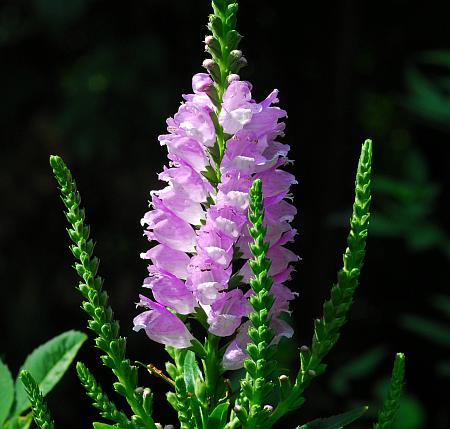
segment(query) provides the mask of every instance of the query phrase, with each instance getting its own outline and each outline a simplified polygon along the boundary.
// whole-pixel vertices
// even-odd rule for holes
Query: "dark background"
[[[444,227],[448,215],[448,176],[450,132],[450,79],[448,2],[391,1],[283,2],[241,0],[238,28],[245,37],[241,46],[250,65],[241,74],[254,84],[253,96],[259,101],[275,87],[280,90],[280,105],[289,112],[285,142],[289,144],[299,182],[293,191],[299,212],[294,225],[300,230],[295,249],[302,257],[290,286],[301,294],[294,306],[296,345],[283,345],[282,364],[296,366],[296,346],[310,342],[313,318],[321,315],[321,305],[340,267],[352,199],[354,177],[361,142],[368,137],[374,139],[374,214],[366,262],[356,300],[340,341],[327,360],[330,368],[309,390],[306,406],[284,422],[292,428],[308,419],[340,412],[366,402],[376,411],[396,350],[407,354],[407,385],[398,428],[450,428],[448,401],[450,344],[447,270],[450,245]],[[102,263],[100,270],[124,334],[129,336],[129,358],[163,365],[162,347],[131,331],[134,306],[146,268],[138,253],[148,248],[138,221],[146,210],[149,190],[164,186],[155,179],[167,158],[156,137],[165,131],[165,119],[175,113],[183,93],[189,93],[191,76],[201,70],[209,2],[156,0],[116,2],[99,0],[3,0],[0,4],[0,197],[1,355],[15,373],[29,351],[67,329],[85,330],[85,317],[81,310],[62,208],[48,164],[49,154],[62,154],[76,178]],[[47,399],[59,427],[87,427],[96,416],[71,369]],[[167,423],[175,421],[163,398],[164,384],[143,373],[141,382],[152,385],[157,395],[156,416]],[[109,373],[100,366],[90,340],[78,357],[109,381]],[[441,49],[439,64],[423,61],[423,53]],[[359,427],[368,427],[371,415]]]

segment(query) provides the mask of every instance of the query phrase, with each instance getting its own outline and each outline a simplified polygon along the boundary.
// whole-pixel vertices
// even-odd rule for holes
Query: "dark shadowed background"
[[[363,403],[373,405],[367,419],[358,425],[367,428],[384,392],[396,350],[407,354],[407,385],[396,429],[450,428],[448,397],[450,374],[450,309],[448,287],[449,235],[445,228],[449,198],[448,177],[450,134],[450,32],[447,3],[398,0],[375,2],[346,1],[312,2],[242,0],[238,26],[244,38],[241,46],[250,65],[241,74],[253,83],[255,100],[261,100],[275,87],[280,90],[280,105],[288,111],[286,138],[299,182],[293,191],[299,212],[294,224],[300,231],[294,248],[302,257],[290,286],[301,294],[294,305],[295,345],[282,344],[281,365],[296,367],[298,346],[310,342],[313,318],[321,315],[321,305],[340,268],[352,200],[354,176],[361,143],[367,137],[374,139],[374,214],[361,286],[340,341],[328,359],[328,371],[310,387],[305,407],[283,422],[290,428],[316,416],[336,413]],[[0,4],[0,216],[1,341],[0,354],[15,373],[31,349],[67,329],[85,330],[85,317],[81,310],[62,208],[48,162],[49,154],[62,154],[76,178],[102,263],[100,270],[124,334],[129,336],[129,358],[163,366],[163,348],[131,330],[134,307],[147,266],[138,256],[147,246],[139,221],[146,210],[149,191],[163,186],[155,176],[167,161],[156,137],[165,131],[165,119],[175,113],[183,93],[189,92],[191,75],[201,70],[209,2],[148,0],[121,2],[97,0],[3,0]],[[97,417],[71,369],[47,399],[58,426],[66,428],[87,427]],[[142,380],[156,390],[156,416],[167,423],[175,420],[163,396],[166,386],[142,372]],[[113,379],[100,365],[90,340],[78,356],[107,380]]]

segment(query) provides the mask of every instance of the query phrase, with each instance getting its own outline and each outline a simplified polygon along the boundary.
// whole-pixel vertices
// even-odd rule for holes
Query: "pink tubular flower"
[[[290,224],[297,211],[287,199],[291,199],[290,187],[297,182],[293,175],[283,170],[283,166],[288,163],[289,146],[277,141],[278,137],[283,136],[285,111],[274,105],[278,100],[278,91],[274,90],[260,104],[251,98],[251,83],[240,80],[238,75],[231,75],[219,110],[215,108],[208,95],[213,88],[213,82],[207,73],[198,73],[192,79],[193,94],[183,95],[185,101],[174,116],[167,120],[168,134],[159,137],[160,144],[167,147],[169,164],[158,177],[168,185],[161,190],[151,192],[151,209],[142,220],[147,238],[158,243],[141,256],[152,261],[144,286],[151,289],[155,302],[142,297],[140,302],[149,309],[135,318],[135,329],[145,328],[149,337],[155,341],[180,347],[188,347],[193,337],[176,314],[192,315],[198,306],[205,312],[209,333],[221,337],[233,336],[223,358],[224,369],[236,369],[242,367],[249,339],[247,333],[249,322],[246,318],[252,309],[248,301],[250,295],[249,280],[252,274],[247,261],[252,257],[248,245],[252,240],[248,231],[249,189],[256,178],[262,179],[265,215],[266,239],[270,244],[268,255],[272,262],[269,273],[273,279],[271,293],[275,299],[269,314],[275,344],[282,336],[291,337],[293,329],[279,317],[281,313],[289,311],[289,302],[297,295],[282,283],[289,279],[297,256],[284,246],[297,234]],[[211,157],[216,148],[216,130],[212,117],[218,111],[216,126],[221,126],[226,138],[224,153],[219,166]],[[220,182],[213,185],[202,174],[208,167],[220,173]],[[179,342],[171,335],[176,332],[181,336]]]
[[[222,337],[232,335],[239,326],[240,326],[242,317],[248,315],[251,310],[251,307],[247,300],[245,299],[241,290],[236,289],[223,294],[211,305],[211,309],[208,315],[208,322],[210,326],[209,331],[215,335]]]
[[[186,288],[185,283],[172,274],[154,266],[149,266],[149,276],[144,281],[144,287],[150,288],[156,301],[161,304],[171,308],[180,314],[189,314],[193,312],[196,304],[195,300],[191,292]]]
[[[178,317],[167,310],[164,306],[154,302],[145,297],[140,294],[140,301],[139,305],[150,309],[142,313],[134,318],[133,322],[135,331],[139,331],[140,329],[144,329],[149,338],[160,343],[178,348],[188,348],[193,338],[186,327]]]

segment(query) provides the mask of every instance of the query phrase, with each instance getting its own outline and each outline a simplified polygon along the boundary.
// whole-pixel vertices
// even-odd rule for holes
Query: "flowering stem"
[[[114,385],[115,390],[120,394],[125,397],[135,415],[132,419],[138,427],[156,429],[155,424],[150,414],[151,409],[145,409],[143,397],[136,393],[137,383],[137,368],[131,365],[129,360],[125,358],[126,338],[119,335],[119,323],[114,319],[107,292],[102,289],[103,279],[97,275],[99,259],[93,256],[94,242],[89,238],[90,228],[85,223],[85,211],[80,207],[81,199],[74,180],[70,171],[59,156],[50,156],[50,164],[60,188],[62,200],[67,209],[65,215],[71,227],[67,230],[73,244],[69,247],[76,259],[75,268],[82,280],[79,284],[78,288],[84,298],[82,307],[89,316],[88,326],[98,336],[95,340],[96,346],[105,353],[101,358],[104,364],[111,368],[118,380]]]
[[[245,59],[240,60],[242,55],[237,49],[241,37],[235,29],[238,4],[233,0],[212,0],[213,14],[210,15],[208,27],[212,34],[205,39],[205,50],[211,54],[212,59],[207,59],[203,63],[215,83],[207,92],[216,108],[211,114],[216,134],[216,143],[209,151],[215,173],[211,184],[216,187],[221,178],[220,166],[225,152],[226,138],[222,126],[219,121],[223,98],[228,82],[228,77],[232,72],[236,73],[244,64]],[[221,372],[219,361],[219,338],[210,333],[205,343],[205,356],[202,361],[204,370],[206,391],[209,407],[214,407],[217,402],[218,396],[219,379]]]
[[[398,410],[400,403],[400,399],[404,382],[405,364],[405,355],[402,353],[397,353],[396,355],[388,394],[385,400],[382,408],[378,414],[378,420],[376,424],[374,424],[373,429],[387,429],[391,427]]]
[[[269,247],[269,243],[265,241],[266,229],[263,225],[264,217],[263,207],[262,184],[261,179],[256,179],[251,187],[249,196],[250,202],[248,217],[253,226],[248,229],[254,242],[250,244],[250,249],[253,255],[253,259],[249,263],[254,275],[249,281],[254,294],[249,298],[254,311],[249,316],[252,325],[247,332],[251,340],[246,348],[250,358],[245,360],[246,378],[241,382],[242,390],[245,396],[244,402],[248,401],[247,408],[248,415],[245,424],[245,428],[252,428],[259,427],[261,421],[269,411],[262,408],[264,402],[273,389],[273,383],[268,380],[274,369],[274,363],[271,359],[276,348],[270,345],[274,335],[269,326],[269,311],[273,303],[273,297],[269,294],[272,284],[272,280],[268,273],[271,263],[266,257]]]
[[[363,264],[370,214],[371,188],[370,190],[371,178],[372,144],[371,140],[366,140],[362,147],[355,182],[355,198],[352,216],[350,220],[350,233],[347,239],[348,246],[343,257],[344,266],[338,274],[337,283],[331,288],[331,297],[323,304],[323,317],[315,321],[315,330],[311,349],[305,346],[300,349],[301,367],[296,378],[294,385],[288,394],[281,400],[268,420],[266,427],[270,427],[281,417],[288,412],[301,406],[304,402],[303,393],[313,378],[325,371],[326,365],[321,362],[337,341],[342,327],[346,322],[346,315],[352,304],[354,293],[358,285],[360,272]]]
[[[37,425],[42,429],[54,429],[54,424],[52,420],[46,403],[40,390],[38,385],[34,379],[28,371],[24,370],[20,372],[20,379],[24,386],[31,404],[33,415],[34,420]]]

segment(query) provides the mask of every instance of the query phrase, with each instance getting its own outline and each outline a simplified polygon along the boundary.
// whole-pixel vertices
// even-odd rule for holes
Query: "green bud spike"
[[[24,386],[28,396],[29,402],[30,400],[34,420],[37,425],[42,429],[54,429],[54,424],[45,401],[37,383],[28,371],[24,370],[20,372],[20,378]]]
[[[300,369],[296,378],[295,383],[289,396],[281,400],[269,418],[268,427],[272,426],[275,422],[288,412],[301,406],[304,402],[303,393],[313,379],[325,371],[326,365],[321,362],[337,341],[340,335],[339,331],[345,323],[347,313],[353,301],[354,294],[359,282],[359,276],[363,263],[370,215],[372,144],[371,140],[366,140],[362,146],[355,182],[355,200],[353,206],[353,212],[350,222],[350,232],[347,239],[348,246],[343,257],[344,266],[338,274],[338,280],[331,290],[331,297],[323,305],[323,317],[315,320],[315,329],[311,349],[303,345],[300,350]]]
[[[81,383],[85,389],[87,394],[93,401],[93,406],[100,411],[100,415],[104,418],[112,421],[120,425],[121,428],[126,429],[135,429],[136,425],[128,419],[126,415],[121,411],[119,411],[114,403],[110,400],[87,367],[82,362],[77,362],[76,368],[78,377]]]
[[[70,246],[72,252],[78,261],[75,264],[75,268],[81,279],[78,289],[84,297],[82,307],[89,316],[88,325],[90,329],[94,331],[97,336],[95,343],[105,353],[101,358],[104,364],[112,369],[118,380],[115,384],[115,390],[125,396],[134,414],[138,417],[135,421],[143,421],[147,428],[155,429],[155,424],[151,416],[146,413],[143,407],[143,399],[136,394],[137,373],[136,369],[125,356],[126,344],[126,339],[120,336],[118,322],[114,319],[112,310],[109,305],[109,298],[107,292],[102,290],[103,281],[97,274],[99,260],[92,256],[94,245],[93,241],[89,237],[90,227],[84,223],[85,217],[84,209],[80,208],[81,198],[75,182],[70,171],[60,156],[50,156],[50,163],[55,177],[60,187],[61,197],[67,209],[66,216],[70,225],[68,231],[69,236],[74,244]]]
[[[401,396],[404,383],[405,365],[405,355],[402,353],[397,353],[395,359],[388,393],[382,408],[378,414],[378,421],[373,425],[373,429],[389,429],[392,425],[400,405]]]
[[[254,257],[249,263],[254,275],[250,282],[254,293],[249,300],[253,308],[253,312],[248,316],[252,324],[248,332],[251,341],[246,349],[250,356],[244,363],[246,374],[241,386],[244,396],[241,400],[242,404],[248,403],[246,422],[246,428],[258,428],[262,419],[266,418],[268,411],[261,407],[273,389],[273,383],[269,381],[275,367],[268,355],[273,355],[270,343],[273,338],[273,333],[270,328],[268,313],[273,303],[273,299],[269,293],[273,281],[268,274],[269,261],[266,257],[269,245],[264,241],[266,230],[263,225],[264,217],[262,187],[262,181],[258,179],[253,182],[249,195],[249,209],[248,216],[252,226],[248,228],[254,242],[249,246]],[[238,419],[242,418],[236,412]]]

